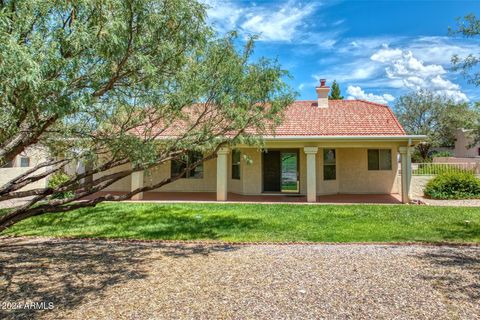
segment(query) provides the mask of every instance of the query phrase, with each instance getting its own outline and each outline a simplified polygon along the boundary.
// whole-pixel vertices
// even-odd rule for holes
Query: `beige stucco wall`
[[[397,160],[397,152],[399,144],[372,143],[366,148],[351,147],[335,148],[335,144],[327,147],[337,149],[337,180],[323,180],[323,147],[319,146],[318,152],[316,156],[317,188],[317,194],[356,193],[398,193]],[[232,173],[229,170],[229,192],[253,195],[262,194],[262,156],[260,150],[253,148],[245,148],[241,149],[242,155],[245,154],[251,159],[251,163],[247,164],[242,157],[241,168],[241,181],[237,180],[236,186],[230,178]],[[392,150],[392,170],[378,171],[368,171],[368,160],[367,152],[368,148],[384,148],[388,148]],[[306,180],[307,175],[306,160],[306,156],[302,148],[299,148],[299,160],[300,194],[306,194]],[[285,144],[280,147],[290,149],[294,146]],[[270,149],[275,149],[276,145],[270,145]],[[231,163],[231,159],[229,159],[229,168]]]
[[[241,164],[242,178],[243,194],[258,194],[262,193],[262,169],[261,154],[259,150],[255,148],[246,148],[241,150],[242,154],[244,154],[251,160],[248,164],[243,158]]]
[[[209,160],[204,163],[204,171],[203,178],[198,178],[180,179],[166,185],[158,189],[153,190],[153,192],[179,192],[183,191],[194,192],[216,192],[216,160]],[[171,168],[171,163],[169,162],[148,171],[145,174],[144,181],[145,185],[150,185],[170,176]]]
[[[378,193],[385,194],[398,192],[396,183],[397,173],[397,164],[396,149],[391,146],[392,158],[392,169],[388,170],[368,171],[368,148],[359,148],[337,149],[337,179],[339,183],[338,190],[339,193]]]
[[[129,176],[124,178],[123,178],[104,189],[104,191],[110,191],[125,192],[130,191],[131,187],[131,177]],[[130,164],[126,164],[113,169],[111,169],[104,172],[100,174],[96,174],[94,175],[94,179],[96,179],[102,176],[125,170],[127,170],[130,168]]]
[[[356,193],[399,193],[397,170],[397,151],[400,143],[374,142],[367,143],[344,143],[321,145],[312,145],[320,147],[316,156],[317,188],[317,194]],[[258,148],[244,147],[240,149],[241,155],[240,180],[231,179],[231,153],[228,154],[228,192],[249,195],[257,195],[262,194],[262,154]],[[180,179],[154,191],[159,192],[216,192],[216,159],[205,162],[204,167],[204,175],[202,179]],[[370,148],[390,148],[392,152],[392,170],[384,171],[368,171],[368,156],[366,151]],[[299,149],[300,194],[305,195],[307,191],[306,186],[307,175],[306,158],[303,147],[293,143],[278,143],[266,145],[271,149]],[[323,181],[323,148],[336,148],[337,162],[337,180]],[[144,180],[146,186],[170,176],[170,163],[166,163],[145,173]],[[127,177],[109,187],[106,191],[129,191],[131,187],[131,178]],[[243,156],[247,156],[248,162]]]
[[[46,150],[40,147],[30,147],[20,154],[21,155],[16,156],[12,162],[13,167],[9,168],[0,168],[0,186],[1,186],[13,179],[26,172],[33,167],[47,160],[47,156],[48,154]],[[34,189],[46,187],[48,179],[44,178],[28,185],[19,190],[24,191]],[[30,157],[30,167],[20,167],[21,157]],[[45,168],[38,170],[35,174],[43,172],[49,168]]]
[[[434,179],[434,175],[423,175],[415,176],[416,175],[412,176],[410,188],[410,193],[413,199],[420,198],[418,197],[423,197],[424,193],[423,192],[426,185],[433,177]]]
[[[456,141],[455,142],[455,146],[454,153],[455,157],[462,158],[466,158],[479,157],[478,151],[480,147],[480,144],[478,144],[469,148],[470,145],[473,141],[471,134],[471,130],[458,129],[455,134]]]

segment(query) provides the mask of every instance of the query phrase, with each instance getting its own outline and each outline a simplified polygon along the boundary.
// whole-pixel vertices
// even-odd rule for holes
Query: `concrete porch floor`
[[[333,204],[401,204],[401,198],[399,194],[337,194],[333,195],[327,195],[317,196],[317,203],[322,204],[330,203]],[[142,200],[128,200],[134,202],[216,202],[216,193],[212,192],[146,192]],[[307,196],[299,195],[287,195],[283,194],[275,195],[242,195],[233,193],[229,193],[226,202],[247,203],[307,203]],[[122,194],[118,192],[102,192],[102,194]]]

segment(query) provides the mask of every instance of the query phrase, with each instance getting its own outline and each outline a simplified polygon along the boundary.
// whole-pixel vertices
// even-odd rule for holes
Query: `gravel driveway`
[[[36,301],[54,302],[54,309],[45,311],[25,310],[0,310],[0,318],[93,319],[199,319],[214,318],[261,319],[284,318],[366,319],[474,319],[480,316],[480,247],[389,246],[385,245],[298,245],[208,246],[153,243],[140,243],[73,240],[25,239],[0,239],[0,302]]]

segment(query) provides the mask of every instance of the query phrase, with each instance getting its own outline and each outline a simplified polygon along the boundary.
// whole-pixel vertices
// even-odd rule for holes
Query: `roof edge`
[[[278,141],[285,140],[368,140],[399,141],[421,141],[426,139],[427,135],[391,135],[369,136],[348,136],[345,135],[341,136],[263,136],[263,139],[267,141],[270,140],[274,140]]]

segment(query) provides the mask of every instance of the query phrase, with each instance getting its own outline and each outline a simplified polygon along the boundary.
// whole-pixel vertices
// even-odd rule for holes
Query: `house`
[[[12,179],[20,175],[25,173],[33,167],[45,161],[48,155],[45,149],[39,146],[33,146],[26,149],[20,154],[16,156],[13,160],[8,162],[0,167],[0,187]],[[19,189],[23,191],[33,189],[47,187],[47,179],[44,178],[28,185],[21,189]],[[40,172],[45,170],[48,168],[43,168]]]
[[[480,143],[473,144],[474,140],[473,135],[473,130],[465,129],[458,129],[455,133],[455,141],[454,158],[480,158]]]
[[[257,196],[266,195],[305,195],[308,202],[316,202],[319,196],[337,194],[401,194],[403,203],[409,202],[409,187],[411,172],[410,158],[412,147],[421,142],[424,136],[408,136],[388,106],[363,100],[328,100],[329,88],[323,79],[316,88],[317,100],[307,101],[296,101],[286,109],[284,122],[270,135],[264,136],[265,150],[240,145],[233,149],[221,149],[216,159],[210,160],[188,172],[180,179],[151,192],[206,192],[215,193],[218,201],[227,200],[229,193],[233,194]],[[186,163],[173,162],[163,164],[147,172],[137,172],[109,186],[105,191],[126,192],[181,172]],[[401,176],[398,175],[398,154],[400,154]],[[193,153],[188,156],[191,162],[199,156]],[[137,194],[134,199],[142,199],[145,194]]]

